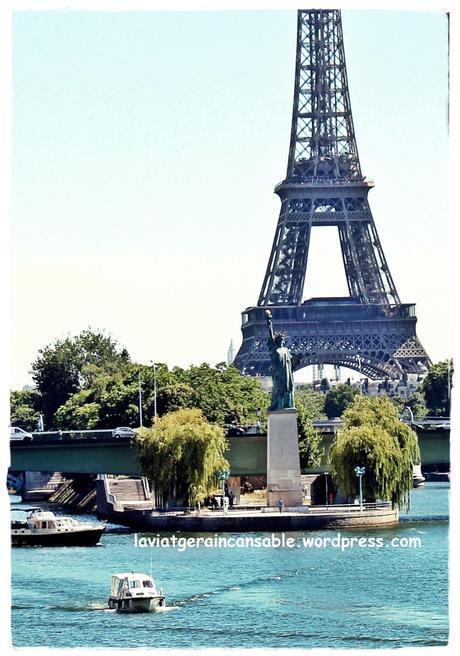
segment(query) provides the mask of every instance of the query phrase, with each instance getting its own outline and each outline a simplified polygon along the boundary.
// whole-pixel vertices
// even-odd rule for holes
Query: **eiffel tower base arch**
[[[275,331],[282,332],[286,335],[287,345],[293,356],[293,369],[298,370],[312,364],[332,364],[356,370],[371,379],[400,378],[406,373],[425,374],[431,363],[415,332],[416,321],[414,305],[403,305],[387,306],[354,304],[347,299],[344,303],[312,299],[299,306],[270,307]],[[264,317],[265,305],[246,308],[242,316],[243,341],[234,363],[244,374],[270,376],[270,360],[267,345],[267,331]]]

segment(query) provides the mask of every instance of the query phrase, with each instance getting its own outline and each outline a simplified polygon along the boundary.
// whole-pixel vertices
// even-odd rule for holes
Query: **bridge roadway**
[[[139,476],[140,472],[136,457],[136,450],[132,438],[126,437],[114,438],[111,431],[88,431],[69,433],[35,433],[32,441],[11,441],[11,471],[34,471],[97,474],[122,474]],[[228,438],[229,448],[226,456],[230,464],[231,475],[266,475],[266,434],[244,434]],[[445,424],[425,424],[418,422],[416,427],[419,437],[422,465],[427,466],[443,465],[450,462],[449,445],[450,431]],[[314,472],[328,471],[327,453],[335,431],[340,427],[341,422],[317,422],[317,426],[321,431],[323,440],[324,454],[321,464]]]

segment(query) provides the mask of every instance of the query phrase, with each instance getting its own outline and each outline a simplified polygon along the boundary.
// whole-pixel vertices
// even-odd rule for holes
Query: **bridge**
[[[57,433],[35,433],[32,441],[11,441],[11,471],[40,471],[91,474],[120,474],[138,476],[140,472],[136,457],[136,449],[132,438],[122,436],[118,438],[113,437],[112,431],[76,431]],[[226,454],[230,467],[231,474],[237,476],[266,474],[267,448],[265,434],[246,433],[228,437],[229,449]],[[450,462],[450,429],[446,421],[430,421],[412,423],[419,436],[422,466],[436,467]],[[328,471],[327,454],[336,430],[341,426],[341,421],[328,421],[326,422],[315,422],[322,435],[324,454],[321,465],[311,472]]]

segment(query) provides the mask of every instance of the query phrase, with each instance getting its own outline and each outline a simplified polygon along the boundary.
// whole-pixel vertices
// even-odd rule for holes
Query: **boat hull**
[[[141,597],[125,599],[109,598],[109,608],[114,609],[118,612],[133,613],[143,613],[155,611],[157,609],[165,606],[165,597],[160,595],[153,597]]]
[[[92,528],[76,531],[49,533],[12,533],[11,538],[12,546],[91,546],[95,546],[100,540],[101,536],[106,527],[99,527],[97,528]]]

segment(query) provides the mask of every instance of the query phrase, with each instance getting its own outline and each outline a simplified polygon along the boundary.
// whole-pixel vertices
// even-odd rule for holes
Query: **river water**
[[[12,636],[14,646],[85,647],[153,647],[187,648],[208,647],[387,648],[446,644],[448,636],[448,506],[449,483],[427,483],[424,488],[413,490],[411,510],[396,528],[352,531],[301,532],[284,534],[294,539],[295,547],[199,547],[180,550],[176,547],[135,547],[135,535],[111,524],[98,547],[37,548],[13,548],[12,553]],[[167,609],[162,612],[132,615],[120,614],[106,609],[112,573],[133,570],[152,574],[166,595]],[[366,546],[348,545],[340,538],[364,538]],[[318,538],[336,538],[334,543],[320,545]],[[382,546],[371,546],[370,538],[381,538]],[[248,537],[270,538],[270,534],[247,534]],[[310,547],[303,539],[317,538]]]

